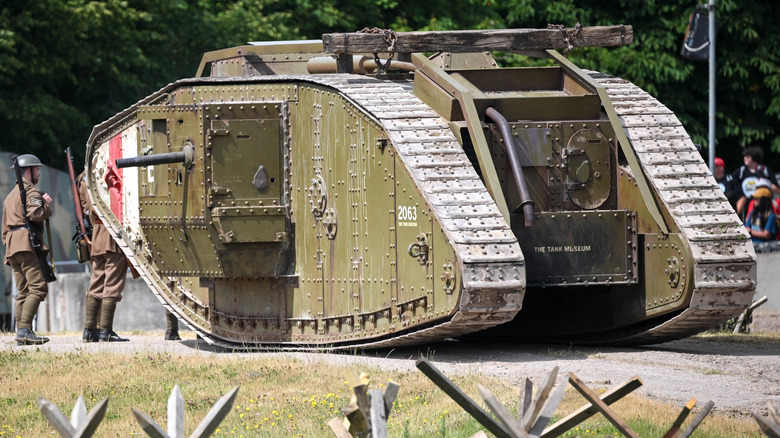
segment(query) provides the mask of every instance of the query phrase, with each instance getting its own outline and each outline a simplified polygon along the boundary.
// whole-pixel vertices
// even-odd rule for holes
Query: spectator
[[[777,180],[774,174],[771,170],[761,163],[763,156],[763,150],[757,146],[744,148],[743,155],[744,165],[734,172],[733,176],[736,181],[739,198],[737,202],[737,213],[744,218],[746,204],[749,198],[751,198],[756,190],[756,184],[760,178],[767,178],[771,183],[771,192],[776,193],[780,193],[780,188]]]
[[[735,210],[741,191],[738,187],[734,175],[725,173],[725,163],[722,158],[716,157],[715,160],[715,165],[713,173],[716,180],[720,188],[724,193],[731,207]]]
[[[748,215],[745,225],[748,232],[754,244],[774,240],[777,233],[777,220],[772,205],[772,194],[769,188],[763,187],[758,187],[753,194],[753,199],[754,207]]]

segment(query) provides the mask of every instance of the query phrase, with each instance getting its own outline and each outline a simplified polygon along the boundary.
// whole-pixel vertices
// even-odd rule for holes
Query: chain
[[[358,32],[359,33],[381,34],[385,42],[388,46],[387,51],[389,55],[384,65],[382,63],[377,53],[373,53],[375,62],[377,65],[377,75],[381,75],[388,70],[395,55],[394,49],[395,51],[394,45],[397,40],[397,33],[389,29],[381,29],[376,27],[372,28],[366,27]]]
[[[564,43],[564,55],[568,57],[568,54],[573,48],[572,42],[577,38],[583,26],[578,22],[577,22],[574,29],[571,33],[567,33],[563,25],[557,24],[548,24],[547,27],[549,29],[556,29],[561,31],[561,36]]]

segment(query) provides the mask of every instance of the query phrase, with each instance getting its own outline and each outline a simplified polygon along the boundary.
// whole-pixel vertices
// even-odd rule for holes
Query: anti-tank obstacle
[[[498,437],[517,438],[549,438],[561,435],[597,413],[601,413],[626,437],[639,438],[638,434],[608,406],[642,385],[641,380],[636,376],[599,396],[571,372],[554,388],[555,381],[558,374],[558,367],[554,368],[540,386],[536,396],[532,397],[533,384],[530,379],[526,379],[523,392],[520,397],[518,409],[518,419],[514,418],[506,407],[486,388],[479,386],[480,395],[498,420],[488,414],[427,360],[423,358],[417,361],[416,366],[441,389],[489,431]],[[686,438],[698,427],[714,405],[712,401],[706,403],[699,415],[681,432],[681,426],[695,405],[697,401],[692,398],[684,407],[663,438]],[[563,398],[564,392],[569,383],[591,403],[584,406],[550,426],[546,427]]]

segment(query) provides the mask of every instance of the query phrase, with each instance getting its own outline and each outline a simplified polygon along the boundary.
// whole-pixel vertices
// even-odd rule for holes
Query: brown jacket
[[[2,232],[2,238],[6,248],[5,260],[18,252],[33,251],[29,238],[29,234],[26,228],[11,230],[13,228],[25,225],[19,189],[16,184],[3,203]],[[43,199],[40,190],[27,179],[23,179],[27,196],[27,215],[43,246],[43,222],[53,214],[49,205]],[[44,250],[49,249],[44,246]]]
[[[87,187],[85,178],[81,178],[79,186],[79,193],[83,210],[89,214],[90,221],[93,227],[90,254],[91,256],[107,254],[107,252],[120,253],[121,249],[114,240],[109,230],[102,223],[97,215],[92,203]]]

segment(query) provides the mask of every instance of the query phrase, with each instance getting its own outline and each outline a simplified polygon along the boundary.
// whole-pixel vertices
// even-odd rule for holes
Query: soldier
[[[43,222],[52,215],[51,205],[52,199],[46,192],[42,194],[36,186],[40,178],[40,169],[42,164],[36,156],[29,154],[17,156],[17,164],[21,170],[21,174],[26,193],[27,217],[30,221],[32,230],[28,230],[24,217],[22,202],[18,183],[12,190],[3,203],[2,236],[6,248],[5,263],[11,265],[19,293],[16,300],[15,315],[17,326],[16,341],[18,345],[30,345],[47,343],[50,339],[37,336],[32,329],[32,322],[40,303],[44,301],[48,293],[48,287],[40,260],[31,245],[28,232],[32,231],[39,240],[44,251],[49,251],[43,244]]]
[[[83,209],[88,212],[93,227],[90,260],[92,273],[85,303],[85,326],[83,337],[84,342],[122,342],[130,340],[119,336],[113,331],[113,322],[116,306],[121,299],[126,280],[128,266],[126,257],[112,237],[109,230],[105,227],[97,216],[91,202],[84,178],[80,177],[79,191]]]

